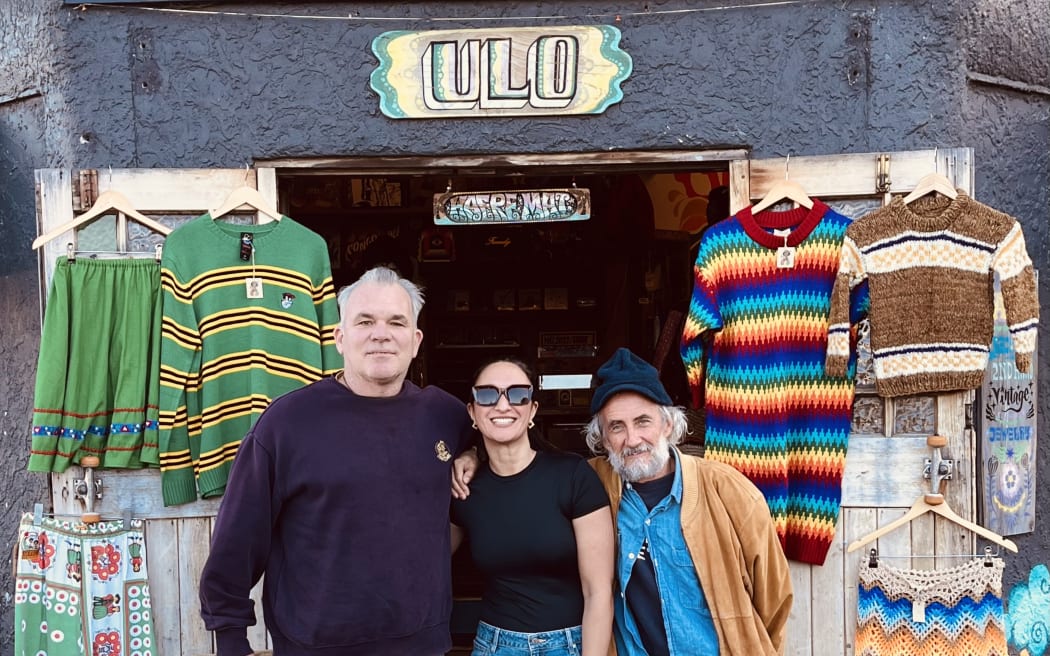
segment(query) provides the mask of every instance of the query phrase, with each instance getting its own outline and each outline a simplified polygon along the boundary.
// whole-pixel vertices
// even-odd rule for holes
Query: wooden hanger
[[[223,216],[243,206],[247,205],[259,213],[258,224],[281,220],[282,216],[262,195],[256,188],[245,185],[232,191],[222,204],[216,209],[211,211],[210,214],[213,220]]]
[[[906,205],[930,193],[938,193],[952,200],[957,199],[958,193],[955,187],[947,177],[942,174],[934,172],[926,175],[919,180],[912,192],[903,198],[903,203]]]
[[[801,185],[788,179],[784,179],[774,184],[760,201],[751,208],[752,215],[756,214],[781,201],[790,200],[798,205],[807,209],[812,209],[813,201]]]
[[[99,195],[97,199],[90,209],[73,220],[55,228],[33,240],[32,247],[35,251],[46,243],[67,232],[96,219],[101,216],[117,212],[165,236],[171,233],[172,229],[142,214],[135,209],[124,195],[114,190],[107,190]]]
[[[910,522],[916,518],[928,512],[932,512],[973,532],[978,535],[1015,553],[1019,550],[1014,542],[979,525],[964,519],[954,512],[946,502],[943,495],[927,493],[920,497],[904,515],[891,523],[849,544],[846,552],[852,552],[876,540],[886,534]]]
[[[884,535],[910,522],[916,518],[929,512],[936,514],[978,535],[1015,553],[1019,550],[1014,542],[960,516],[953,511],[939,492],[935,491],[921,495],[908,511],[901,517],[887,525],[856,540],[848,545],[847,552],[852,552],[874,541]],[[940,448],[947,445],[947,438],[937,435],[933,435],[927,438],[927,444],[934,448],[934,456],[930,466],[933,490],[937,490],[943,477],[939,473],[941,460]]]

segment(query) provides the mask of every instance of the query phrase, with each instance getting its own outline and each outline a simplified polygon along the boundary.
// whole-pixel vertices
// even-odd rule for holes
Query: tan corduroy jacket
[[[681,515],[682,530],[717,631],[721,656],[754,656],[783,654],[787,622],[793,599],[789,568],[763,495],[749,480],[730,466],[678,452],[682,470],[683,492]],[[622,494],[622,482],[605,457],[590,460],[607,490],[615,520]]]

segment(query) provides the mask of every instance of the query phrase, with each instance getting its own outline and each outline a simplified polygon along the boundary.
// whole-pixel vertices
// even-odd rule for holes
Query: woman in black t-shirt
[[[481,616],[472,656],[514,656],[531,654],[542,644],[546,656],[605,656],[610,645],[613,619],[614,533],[608,498],[595,472],[579,455],[536,448],[528,435],[538,408],[529,371],[523,363],[510,359],[494,361],[481,368],[475,377],[468,411],[481,434],[488,458],[479,465],[466,500],[453,500],[451,511],[453,550],[466,534],[472,557],[485,579]]]

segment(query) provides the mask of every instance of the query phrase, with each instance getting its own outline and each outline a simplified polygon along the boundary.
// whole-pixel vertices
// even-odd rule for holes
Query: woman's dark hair
[[[471,379],[472,388],[485,369],[495,364],[504,363],[512,365],[518,368],[524,373],[533,387],[535,401],[535,394],[538,389],[535,376],[531,368],[523,361],[512,356],[491,358],[483,363],[474,373]],[[527,433],[530,445],[535,451],[558,451],[559,449],[549,442],[537,428],[528,428]],[[479,439],[478,444],[479,455],[484,459],[488,459],[483,440]],[[473,403],[472,395],[468,402]]]

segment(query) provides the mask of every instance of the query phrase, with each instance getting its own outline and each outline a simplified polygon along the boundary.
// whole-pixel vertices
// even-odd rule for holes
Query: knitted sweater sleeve
[[[866,311],[867,305],[866,280],[867,276],[858,246],[847,232],[842,244],[839,267],[833,287],[828,322],[828,342],[825,367],[827,375],[841,377],[847,375],[851,345],[850,335],[851,325]]]
[[[334,331],[340,320],[335,290],[327,258],[323,258],[321,276],[321,280],[314,283],[314,300],[320,333],[320,344],[323,375],[333,375],[343,368],[343,359],[336,347],[334,335]]]
[[[701,403],[703,379],[704,338],[706,333],[717,331],[724,326],[718,303],[717,284],[711,265],[711,251],[705,239],[701,244],[693,270],[694,282],[689,308],[684,325],[680,348],[692,397],[692,407],[698,407]]]
[[[196,501],[196,492],[193,461],[196,456],[190,452],[190,426],[193,422],[189,412],[190,402],[189,395],[196,393],[202,344],[189,283],[181,279],[177,265],[168,256],[171,249],[166,249],[161,271],[161,290],[162,316],[159,383],[159,462],[161,469],[163,502],[166,506]]]
[[[1016,366],[1021,373],[1030,372],[1032,354],[1036,347],[1039,310],[1038,295],[1034,269],[1026,249],[1023,233],[1019,224],[1015,221],[1004,239],[997,245],[992,262],[992,269],[999,275],[1007,322],[1014,346]]]

